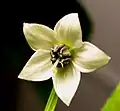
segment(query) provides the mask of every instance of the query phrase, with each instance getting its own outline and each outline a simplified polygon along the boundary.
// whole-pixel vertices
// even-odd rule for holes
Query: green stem
[[[54,111],[57,104],[58,97],[55,92],[54,88],[53,87],[49,97],[45,108],[44,111]]]

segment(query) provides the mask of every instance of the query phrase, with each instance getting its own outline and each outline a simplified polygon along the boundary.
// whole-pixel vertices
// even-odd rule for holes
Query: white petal
[[[76,60],[76,62],[72,61],[73,64],[75,68],[82,72],[86,73],[93,72],[95,70],[97,69],[95,68],[92,69],[86,68],[81,64],[79,62],[78,64]]]
[[[65,43],[67,45],[71,47],[72,46],[77,47],[81,47],[82,43],[82,33],[80,24],[79,20],[78,15],[77,13],[73,13],[69,14],[60,19],[55,26],[54,30],[57,34],[57,40],[58,38],[61,43]]]
[[[99,68],[105,65],[109,62],[110,58],[109,56],[108,56],[102,51],[94,45],[88,42],[84,42],[84,45],[80,48],[75,50],[75,53],[73,59],[74,57],[73,62],[74,66],[82,72],[86,72],[85,73],[94,71],[95,70],[98,68]]]
[[[68,67],[60,69],[58,69],[57,73],[52,77],[54,86],[56,93],[61,100],[62,100],[68,107],[78,87],[80,80],[80,72],[71,66]]]
[[[51,77],[52,77],[53,74],[51,70],[50,69],[52,66],[52,64],[50,60],[50,56],[49,52],[38,50],[32,55],[32,56],[26,64],[25,66],[18,77],[18,78],[27,80],[32,81],[43,81],[49,79]]]
[[[36,50],[41,49],[50,49],[52,47],[56,40],[55,37],[55,32],[53,30],[46,26],[38,24],[32,24],[24,23],[23,30],[25,36],[28,43],[32,49],[36,51]]]

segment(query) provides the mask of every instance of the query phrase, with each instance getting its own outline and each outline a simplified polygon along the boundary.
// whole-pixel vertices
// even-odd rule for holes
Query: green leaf
[[[108,99],[106,103],[102,109],[101,111],[120,111],[120,81],[116,88],[113,92],[112,94]]]
[[[57,104],[58,97],[55,92],[54,88],[53,88],[50,95],[47,103],[44,111],[54,111]]]

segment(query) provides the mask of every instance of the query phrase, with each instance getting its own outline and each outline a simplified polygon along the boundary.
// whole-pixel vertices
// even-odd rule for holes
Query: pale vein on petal
[[[110,58],[109,56],[108,56],[102,51],[94,45],[88,42],[84,42],[84,45],[80,48],[75,50],[74,59],[73,58],[73,63],[76,67],[77,69],[78,67],[81,72],[87,72],[85,73],[90,72],[91,72],[98,68],[99,68],[105,65],[109,62]]]
[[[67,45],[73,47],[71,46],[77,47],[81,47],[82,43],[82,33],[79,20],[78,15],[77,13],[73,13],[69,14],[60,19],[57,23],[54,28],[54,30],[57,34],[57,39],[60,39],[58,40],[66,44]],[[79,40],[79,44],[78,42]]]
[[[52,75],[53,74],[51,70],[50,69],[52,66],[52,64],[50,60],[50,56],[49,52],[45,51],[43,51],[39,50],[35,52],[26,64],[18,77],[22,79],[34,81],[41,81],[49,79]]]
[[[25,37],[28,43],[32,49],[36,51],[36,50],[41,49],[45,49],[49,50],[53,45],[56,41],[55,37],[56,35],[54,31],[48,27],[40,24],[34,24],[36,23],[32,24],[24,23],[23,30]]]
[[[55,75],[52,77],[55,90],[59,98],[60,98],[68,107],[78,87],[80,80],[80,76],[81,78],[80,72],[77,70],[71,65],[70,66],[66,68],[58,69],[57,74],[53,74]]]

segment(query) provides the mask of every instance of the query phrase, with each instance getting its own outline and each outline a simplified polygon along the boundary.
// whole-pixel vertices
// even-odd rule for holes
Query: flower
[[[31,57],[22,70],[18,77],[18,78],[30,81],[43,81],[48,79],[52,77],[54,89],[55,89],[56,93],[61,100],[62,100],[68,107],[77,89],[80,82],[81,76],[80,72],[82,72],[86,73],[91,72],[101,67],[106,64],[107,64],[110,59],[110,57],[108,56],[102,51],[94,45],[88,42],[82,42],[82,33],[79,20],[78,15],[77,13],[72,13],[65,16],[58,21],[53,30],[50,28],[46,26],[40,24],[30,23],[32,24],[26,23],[24,23],[23,30],[25,37],[27,41],[30,46],[35,52]]]

